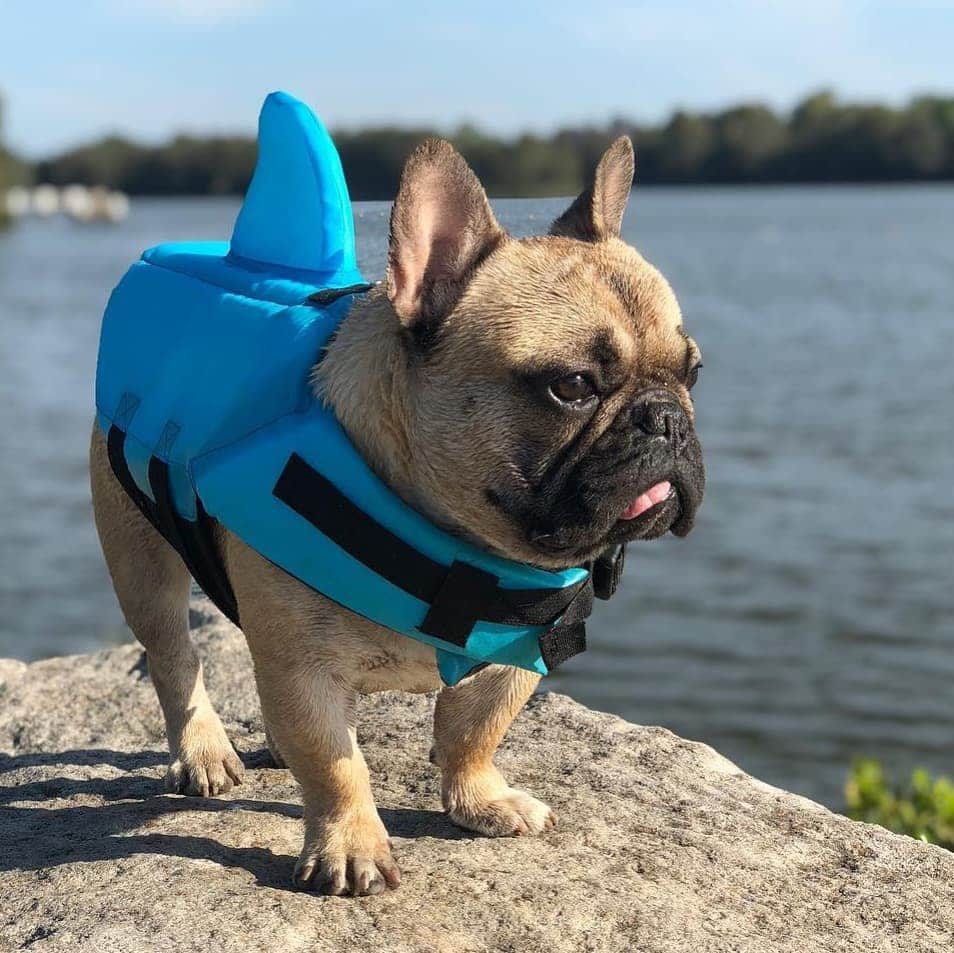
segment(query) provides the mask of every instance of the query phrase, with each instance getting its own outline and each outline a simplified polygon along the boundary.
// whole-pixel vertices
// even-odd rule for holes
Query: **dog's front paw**
[[[391,844],[384,826],[374,811],[374,815],[348,820],[329,820],[317,825],[318,833],[314,836],[306,836],[305,844],[295,868],[293,879],[296,888],[337,896],[348,893],[354,896],[367,896],[381,893],[387,888],[396,888],[400,883],[400,871],[391,853]]]
[[[165,781],[168,792],[204,797],[213,796],[228,792],[233,786],[241,783],[244,775],[244,766],[232,746],[217,716],[212,712],[209,716],[193,715],[185,727],[176,753],[167,771]]]
[[[463,828],[493,837],[537,835],[553,828],[556,823],[556,817],[548,805],[523,791],[508,787],[504,781],[501,786],[493,785],[492,793],[479,794],[482,785],[452,787],[445,792],[444,799],[445,808],[451,820]]]

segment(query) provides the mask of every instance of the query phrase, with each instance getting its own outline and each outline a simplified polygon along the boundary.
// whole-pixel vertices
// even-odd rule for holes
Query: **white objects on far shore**
[[[118,223],[126,219],[130,209],[130,202],[126,193],[110,190],[101,186],[90,187],[78,184],[69,185],[61,189],[50,184],[41,184],[31,189],[18,186],[8,190],[5,195],[0,192],[0,202],[10,217],[16,219],[31,215],[46,219],[61,213],[76,222],[85,223],[97,222]]]

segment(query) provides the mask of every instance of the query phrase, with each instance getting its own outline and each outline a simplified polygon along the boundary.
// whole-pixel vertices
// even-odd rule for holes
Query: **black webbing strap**
[[[592,562],[590,569],[595,597],[608,601],[616,592],[621,580],[625,563],[625,544],[614,544]]]
[[[187,520],[180,516],[172,502],[168,464],[155,456],[149,460],[148,478],[156,503],[157,516],[160,524],[160,531],[179,552],[196,582],[229,619],[238,625],[238,606],[233,591],[216,548],[212,532],[212,522],[202,507],[200,501],[196,499],[197,517],[195,521]]]
[[[373,519],[298,455],[292,453],[273,489],[273,494],[356,560],[430,607],[419,629],[425,633],[463,647],[474,625],[479,621],[513,625],[550,625],[573,607],[578,615],[567,627],[578,624],[582,629],[583,609],[592,606],[592,593],[588,581],[564,588],[512,590],[500,587],[497,576],[458,560],[448,567],[429,558]],[[561,660],[567,657],[569,634],[561,633],[553,637],[552,658]],[[573,635],[575,645],[582,645],[580,634]]]
[[[549,671],[571,657],[586,650],[586,634],[585,621],[592,612],[594,596],[592,580],[588,580],[567,608],[559,622],[540,637],[539,642],[542,657]]]
[[[107,434],[107,454],[111,469],[126,493],[149,520],[157,530],[158,528],[152,509],[151,503],[132,478],[124,453],[125,433],[113,424]]]
[[[366,293],[372,289],[375,285],[368,283],[359,283],[354,285],[338,288],[328,288],[319,290],[308,296],[307,301],[320,307],[325,307],[333,303],[343,297],[349,295]]]
[[[107,436],[107,453],[111,468],[124,490],[153,526],[179,554],[195,581],[223,613],[235,624],[239,624],[238,606],[232,588],[217,551],[213,535],[213,521],[204,510],[200,501],[196,500],[197,512],[195,522],[180,516],[172,502],[168,464],[154,456],[149,459],[148,478],[154,501],[138,487],[129,469],[124,450],[126,433],[114,425],[110,427]]]

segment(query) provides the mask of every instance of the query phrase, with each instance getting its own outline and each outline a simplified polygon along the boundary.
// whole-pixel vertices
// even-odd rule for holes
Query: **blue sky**
[[[156,142],[174,132],[252,132],[260,100],[269,90],[282,87],[309,101],[332,127],[377,122],[422,123],[449,130],[464,120],[504,134],[523,129],[547,131],[562,123],[601,122],[618,115],[656,121],[676,107],[709,108],[757,98],[784,109],[808,91],[830,85],[843,97],[900,102],[918,91],[954,91],[954,0],[777,0],[725,0],[705,3],[686,0],[638,0],[626,4],[587,0],[529,3],[482,0],[471,5],[413,0],[310,0],[5,0],[0,11],[0,89],[7,100],[5,128],[10,144],[33,157],[113,131]]]

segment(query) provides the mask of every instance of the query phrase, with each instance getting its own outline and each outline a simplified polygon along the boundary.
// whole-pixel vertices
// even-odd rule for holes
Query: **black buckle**
[[[463,647],[476,623],[480,620],[488,604],[493,602],[497,593],[498,577],[469,564],[455,560],[451,565],[424,619],[418,627],[419,631]]]
[[[625,558],[625,544],[617,544],[607,550],[594,561],[591,572],[594,592],[595,596],[603,600],[608,600],[614,595],[619,585],[623,573]]]

